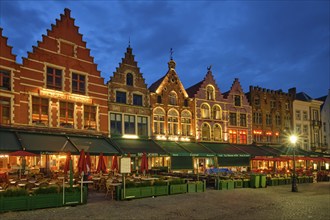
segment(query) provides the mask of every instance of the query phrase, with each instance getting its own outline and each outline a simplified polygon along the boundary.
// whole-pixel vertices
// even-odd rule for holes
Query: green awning
[[[248,157],[218,157],[218,165],[219,167],[228,166],[249,166],[250,164],[250,158]]]
[[[119,154],[118,150],[110,143],[103,137],[91,136],[73,136],[69,135],[68,137],[70,140],[78,149],[80,152],[83,148],[85,152],[89,152],[92,155],[98,155],[102,152],[105,155],[112,155]]]
[[[192,157],[188,156],[174,156],[176,157],[171,157],[171,169],[174,170],[192,170],[193,168],[193,161]]]
[[[67,138],[66,136],[62,135],[61,135],[38,133],[18,132],[18,136],[20,137],[23,148],[24,148],[28,151],[34,152],[36,153],[47,154],[65,152],[70,152],[74,154],[78,154],[79,153],[77,149],[71,143]]]
[[[277,155],[269,151],[267,151],[264,147],[253,145],[234,145],[234,146],[242,151],[247,153],[251,155],[252,157],[259,156],[275,156]]]
[[[180,145],[173,141],[157,141],[159,140],[155,141],[157,144],[172,156],[190,156],[190,152],[189,152],[180,146]]]
[[[204,143],[200,143],[204,146],[217,154],[217,156],[222,157],[250,157],[250,154],[247,153],[230,144],[218,143],[212,143],[202,142]]]
[[[111,141],[122,153],[126,154],[130,153],[131,155],[132,156],[137,155],[141,155],[145,152],[148,156],[168,156],[168,153],[165,151],[152,140],[142,139],[118,139],[113,138]]]
[[[8,131],[0,130],[0,153],[6,153],[14,151],[22,150],[22,148],[18,139],[14,131]]]
[[[197,156],[212,157],[216,155],[216,154],[202,145],[194,142],[177,142],[180,146],[191,153],[191,156]]]

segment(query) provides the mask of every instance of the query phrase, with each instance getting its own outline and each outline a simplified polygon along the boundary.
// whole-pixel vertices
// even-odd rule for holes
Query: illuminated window
[[[153,113],[154,129],[154,134],[165,134],[164,128],[165,120],[165,114],[164,110],[160,108],[156,108]]]
[[[45,126],[48,125],[49,117],[49,103],[48,99],[37,97],[32,97],[32,123],[33,123],[37,125]]]
[[[142,106],[143,105],[142,100],[142,95],[134,94],[133,95],[133,105]]]
[[[235,130],[229,130],[229,143],[233,143],[236,144],[237,142],[237,131]]]
[[[116,101],[117,103],[121,103],[126,104],[126,92],[116,91]]]
[[[230,114],[230,119],[229,123],[230,125],[235,126],[237,125],[237,114],[235,113],[230,113],[229,116]]]
[[[172,109],[168,113],[168,134],[171,135],[177,135],[178,133],[178,115],[177,111],[176,111]]]
[[[239,134],[239,143],[243,144],[247,144],[247,132],[245,131],[240,131]]]
[[[234,105],[237,106],[241,106],[241,96],[237,95],[235,95],[234,98]]]
[[[85,95],[86,91],[86,79],[85,75],[74,73],[72,73],[72,93],[75,93]]]
[[[135,134],[135,116],[133,115],[125,115],[124,118],[124,124],[125,134]]]
[[[74,104],[72,103],[66,102],[62,102],[61,100],[60,105],[60,127],[71,128],[73,128],[74,120]]]
[[[10,124],[10,98],[4,97],[0,97],[0,125],[9,124]]]
[[[6,90],[10,90],[10,71],[5,70],[1,69],[0,72],[0,89]]]
[[[214,93],[214,88],[211,86],[207,86],[206,93],[206,99],[209,100],[214,100],[214,96],[215,98]]]
[[[247,126],[246,119],[246,114],[240,114],[240,126],[242,127],[246,127]]]
[[[202,126],[202,140],[205,141],[209,141],[211,138],[210,126],[207,124],[205,122]]]
[[[140,136],[148,136],[148,118],[146,117],[138,116],[137,118],[138,134]]]
[[[261,142],[262,138],[262,131],[254,130],[253,133],[253,137],[255,142]]]
[[[213,131],[214,136],[213,134],[214,138],[214,141],[221,141],[222,139],[222,130],[220,125],[218,124],[217,123],[214,127],[214,133]]]
[[[97,127],[95,126],[97,125],[96,120],[96,106],[94,106],[84,105],[84,128],[87,129],[92,130],[96,130]]]
[[[181,114],[181,122],[182,136],[190,136],[191,124],[191,114],[190,112],[185,110]]]
[[[213,118],[218,120],[221,119],[221,108],[219,106],[215,105],[214,107],[213,105]]]
[[[122,135],[122,116],[121,114],[111,113],[110,116],[110,131],[111,135]]]
[[[210,109],[208,105],[206,104],[202,104],[201,109],[201,117],[204,118],[210,118]]]
[[[53,68],[51,67],[47,67],[47,88],[49,89],[60,90],[61,92],[62,88],[62,70]]]
[[[176,93],[172,91],[169,95],[169,104],[172,105],[177,105],[177,97]]]
[[[131,73],[127,73],[126,78],[126,85],[131,86],[133,86],[133,74]]]

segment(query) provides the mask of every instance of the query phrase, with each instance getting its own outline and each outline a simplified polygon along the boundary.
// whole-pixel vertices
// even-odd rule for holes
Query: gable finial
[[[173,60],[173,52],[174,54],[173,48],[170,48],[170,60]]]
[[[206,70],[211,71],[212,65],[211,65],[206,68],[208,69]]]
[[[131,45],[130,36],[129,36],[128,49],[129,48],[131,48],[131,46],[130,43]]]

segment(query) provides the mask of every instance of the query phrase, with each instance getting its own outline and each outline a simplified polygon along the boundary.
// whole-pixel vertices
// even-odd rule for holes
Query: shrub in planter
[[[136,187],[136,183],[134,182],[128,181],[127,183],[126,181],[125,187],[128,188],[132,188]]]
[[[185,184],[185,180],[183,179],[174,179],[170,180],[169,184],[170,182],[170,185],[174,185]]]
[[[8,189],[0,194],[0,196],[7,197],[14,197],[23,196],[27,196],[28,194],[27,190],[22,188],[11,188],[9,189]]]
[[[34,193],[35,195],[44,194],[55,194],[59,193],[58,187],[50,186],[52,187],[41,187],[35,190]]]
[[[158,180],[154,182],[153,185],[156,186],[166,186],[167,184],[167,182],[166,181]]]
[[[136,187],[146,187],[151,186],[151,182],[149,181],[143,181],[139,183],[135,183]]]

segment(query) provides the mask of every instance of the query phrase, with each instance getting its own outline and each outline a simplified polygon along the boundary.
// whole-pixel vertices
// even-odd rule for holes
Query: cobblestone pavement
[[[330,182],[320,182],[322,183],[299,184],[298,187],[299,192],[295,193],[291,192],[291,185],[286,185],[276,186],[259,189],[246,188],[223,191],[218,191],[210,189],[203,193],[193,193],[151,198],[138,199],[127,201],[113,201],[109,199],[105,199],[103,193],[90,192],[88,200],[88,204],[72,207],[66,207],[36,210],[32,211],[9,212],[0,214],[1,220],[10,219],[40,219],[44,220],[49,219],[55,219],[59,220],[66,219],[170,219],[219,219],[223,220],[244,219],[282,219],[295,219],[299,220],[306,219],[321,220],[330,219]]]

